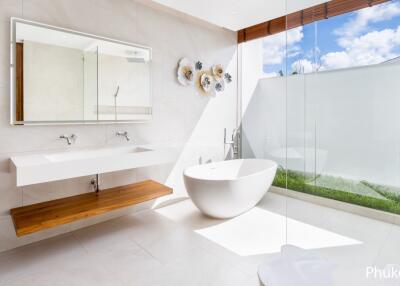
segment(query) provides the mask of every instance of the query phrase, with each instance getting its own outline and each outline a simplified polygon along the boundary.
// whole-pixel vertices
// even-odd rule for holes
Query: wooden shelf
[[[16,208],[10,210],[13,220],[17,236],[22,236],[49,228],[61,225],[92,216],[99,215],[117,209],[137,204],[170,194],[172,193],[172,189],[164,185],[150,180],[145,181],[129,185],[102,190],[98,193],[87,193],[75,196],[40,203]]]

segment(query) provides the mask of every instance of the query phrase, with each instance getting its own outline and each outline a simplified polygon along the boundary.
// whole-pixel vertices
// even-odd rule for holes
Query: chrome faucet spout
[[[116,134],[117,138],[119,136],[125,137],[126,141],[130,141],[130,137],[127,131],[120,131],[116,132]]]
[[[237,159],[239,154],[239,150],[238,145],[240,133],[238,132],[240,132],[238,128],[233,129],[232,135],[231,136],[231,140],[227,140],[227,131],[225,127],[224,129],[224,146],[228,146],[227,145],[229,146],[228,152],[229,150],[229,156],[226,157],[227,161],[229,159]],[[226,153],[225,150],[224,153]]]
[[[72,145],[72,143],[74,143],[77,138],[78,137],[74,134],[70,134],[72,135],[67,136],[69,135],[60,135],[59,137],[60,139],[64,139],[66,140],[68,145]]]

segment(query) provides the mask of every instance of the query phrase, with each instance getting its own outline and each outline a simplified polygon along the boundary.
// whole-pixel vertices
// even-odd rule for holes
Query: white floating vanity
[[[59,153],[48,153],[27,155],[11,157],[11,171],[16,173],[16,186],[22,186],[84,176],[104,173],[124,170],[162,164],[173,162],[176,158],[176,152],[174,148],[143,146],[130,146],[126,147],[120,147],[61,152]]]
[[[172,148],[156,148],[139,146],[120,147],[74,151],[58,153],[48,153],[11,157],[11,168],[15,173],[17,186],[22,186],[84,176],[169,163],[175,161],[177,152]],[[22,236],[100,214],[141,203],[171,194],[173,189],[151,180],[141,182],[78,195],[15,208],[10,210],[17,236]]]

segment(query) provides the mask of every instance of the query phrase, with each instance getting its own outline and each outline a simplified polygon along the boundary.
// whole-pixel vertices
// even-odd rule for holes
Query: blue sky
[[[305,26],[289,30],[287,34],[283,33],[267,37],[263,40],[264,54],[264,63],[263,72],[269,76],[274,76],[280,70],[285,71],[287,65],[288,73],[295,71],[304,72],[342,68],[380,63],[400,55],[400,0],[393,0],[386,3],[313,23]],[[286,47],[288,56],[286,63],[285,58]]]

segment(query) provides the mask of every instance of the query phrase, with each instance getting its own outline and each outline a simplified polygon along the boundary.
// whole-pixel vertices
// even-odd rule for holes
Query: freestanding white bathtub
[[[269,160],[251,159],[239,159],[195,166],[187,168],[184,172],[184,181],[188,194],[193,202],[203,213],[212,217],[221,218],[230,218],[247,211],[252,208],[259,202],[269,189],[276,173],[277,165],[274,161]]]

